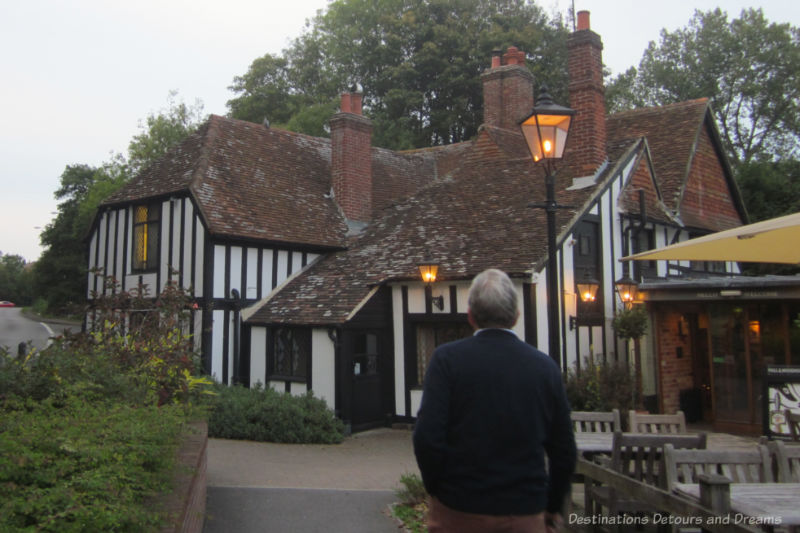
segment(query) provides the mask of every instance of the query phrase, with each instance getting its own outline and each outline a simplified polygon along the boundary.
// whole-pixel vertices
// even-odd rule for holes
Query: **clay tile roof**
[[[418,279],[417,265],[428,252],[440,263],[440,279],[469,279],[488,267],[501,268],[513,276],[529,276],[536,265],[544,261],[547,253],[545,211],[528,207],[531,202],[544,202],[545,190],[542,169],[531,162],[530,157],[509,158],[505,150],[524,143],[520,134],[499,135],[484,129],[466,151],[460,145],[461,164],[449,172],[414,195],[387,208],[347,250],[328,255],[292,280],[258,307],[248,318],[249,323],[323,325],[344,323],[375,286],[394,280]],[[565,191],[573,176],[564,171],[557,186],[559,203],[581,206],[594,191],[594,187],[573,191]],[[577,208],[559,211],[557,223],[562,229],[575,214]],[[492,139],[501,137],[505,140],[503,148]]]
[[[261,125],[212,115],[206,124],[156,163],[143,171],[125,187],[106,200],[105,204],[128,202],[188,191],[195,199],[211,233],[220,236],[305,244],[323,247],[342,248],[347,228],[333,200],[326,197],[330,189],[330,144],[328,140],[265,127]]]
[[[658,187],[661,191],[663,203],[673,212],[677,212],[682,188],[688,175],[689,163],[691,161],[697,133],[704,123],[709,104],[707,97],[660,107],[646,108],[627,111],[608,116],[606,124],[609,145],[646,137],[650,149]]]

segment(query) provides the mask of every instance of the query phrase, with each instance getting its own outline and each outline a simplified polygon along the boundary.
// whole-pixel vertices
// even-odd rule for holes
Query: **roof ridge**
[[[651,113],[659,113],[680,107],[685,107],[694,106],[702,103],[707,106],[711,99],[707,97],[702,97],[700,98],[686,100],[658,106],[654,106],[640,107],[621,111],[607,115],[607,118],[625,117],[629,115]]]

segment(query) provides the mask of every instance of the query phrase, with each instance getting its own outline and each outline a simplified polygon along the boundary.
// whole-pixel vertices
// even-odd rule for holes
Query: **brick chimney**
[[[331,136],[331,157],[332,187],[335,199],[347,219],[351,221],[368,222],[372,214],[372,190],[371,145],[372,124],[370,120],[362,115],[362,94],[356,91],[342,94],[340,112],[335,114],[330,120]]]
[[[590,30],[590,15],[588,11],[581,11],[577,13],[578,19],[577,30],[569,36],[567,43],[568,53],[569,93],[570,107],[577,110],[571,128],[568,148],[571,160],[576,162],[582,175],[592,175],[606,159],[606,131],[603,76],[602,69],[602,43],[599,35]]]
[[[484,112],[484,124],[507,129],[519,130],[519,121],[529,116],[534,104],[533,95],[533,76],[525,65],[525,53],[514,47],[509,47],[505,54],[495,50],[492,58],[491,67],[480,76],[483,84]]]

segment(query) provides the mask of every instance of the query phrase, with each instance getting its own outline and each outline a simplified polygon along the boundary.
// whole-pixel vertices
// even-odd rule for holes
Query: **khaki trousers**
[[[429,500],[429,507],[427,521],[429,533],[546,533],[544,512],[533,515],[491,515],[468,513],[451,509],[432,496]]]

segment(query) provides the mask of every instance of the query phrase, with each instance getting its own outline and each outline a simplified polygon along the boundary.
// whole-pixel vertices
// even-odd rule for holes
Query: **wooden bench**
[[[664,471],[667,491],[676,494],[676,484],[696,484],[700,487],[698,495],[701,503],[716,512],[723,514],[730,512],[730,498],[729,489],[730,483],[767,483],[773,480],[770,457],[765,445],[758,445],[749,450],[701,450],[675,449],[670,443],[664,447]]]
[[[620,413],[618,409],[614,409],[611,411],[605,412],[573,411],[571,414],[573,425],[574,433],[608,433],[618,431],[622,431]]]
[[[776,471],[776,477],[779,483],[800,483],[800,445],[796,444],[787,444],[781,441],[774,441],[769,443],[768,447],[772,456],[775,460],[777,466]]]
[[[771,462],[767,447],[763,445],[758,445],[748,450],[701,450],[677,449],[670,444],[664,446],[664,461],[666,488],[671,491],[677,483],[698,483],[698,476],[703,474],[724,476],[734,483],[765,483],[774,481],[772,473]]]
[[[614,432],[612,453],[608,468],[644,484],[659,487],[665,486],[663,478],[662,454],[665,446],[669,444],[675,448],[706,448],[706,433],[681,435],[673,434],[637,434]],[[620,494],[614,488],[595,484],[591,478],[584,478],[585,513],[590,516],[597,514],[604,508],[608,509],[608,514],[612,517],[624,512],[631,513],[656,511],[636,498],[636,494]]]
[[[635,433],[681,434],[687,433],[685,418],[683,411],[678,411],[674,414],[654,414],[638,413],[633,410],[629,410],[629,424],[630,432]]]

